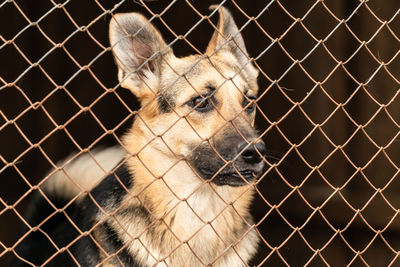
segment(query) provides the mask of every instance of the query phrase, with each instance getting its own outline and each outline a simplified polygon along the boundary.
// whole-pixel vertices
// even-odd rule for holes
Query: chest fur
[[[256,232],[251,228],[252,220],[248,213],[240,214],[233,204],[229,205],[221,199],[208,195],[194,196],[186,200],[172,201],[164,214],[160,214],[157,218],[154,214],[144,212],[137,202],[128,209],[121,210],[113,218],[108,220],[109,225],[114,229],[124,245],[123,245],[132,257],[143,266],[203,266],[211,264],[215,266],[244,266],[255,252],[258,240]]]

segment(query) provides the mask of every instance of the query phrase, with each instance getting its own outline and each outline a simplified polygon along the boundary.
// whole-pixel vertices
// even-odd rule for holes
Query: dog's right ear
[[[118,72],[118,78],[122,87],[129,89],[138,97],[140,98],[156,94],[158,90],[161,68],[169,56],[173,56],[173,52],[165,43],[157,29],[142,15],[135,13],[115,14],[110,23],[110,42],[114,57],[119,69]]]
[[[211,10],[218,9],[219,15],[219,20],[217,28],[214,33],[210,41],[206,50],[206,55],[212,55],[219,49],[231,52],[237,59],[250,79],[257,79],[259,72],[253,65],[247,52],[243,38],[230,12],[224,6],[213,5],[209,7]],[[227,40],[231,40],[229,41],[226,43]]]

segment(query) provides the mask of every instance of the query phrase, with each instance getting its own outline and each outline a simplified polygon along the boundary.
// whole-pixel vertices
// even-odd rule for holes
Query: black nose
[[[241,156],[243,160],[247,163],[254,164],[258,163],[262,161],[262,156],[264,156],[266,151],[265,145],[262,141],[254,144],[250,144],[250,146],[247,142],[243,142],[243,143],[239,145],[239,152],[241,152]]]

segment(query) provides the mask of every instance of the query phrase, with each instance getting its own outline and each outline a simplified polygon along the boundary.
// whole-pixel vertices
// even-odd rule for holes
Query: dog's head
[[[229,11],[220,6],[219,10],[219,23],[209,43],[205,54],[179,58],[174,55],[170,46],[165,43],[157,29],[145,18],[138,13],[116,14],[111,22],[110,29],[111,45],[118,68],[118,77],[122,86],[130,90],[140,99],[142,107],[138,114],[133,131],[146,138],[146,146],[150,146],[167,157],[186,161],[200,178],[210,180],[215,184],[237,186],[253,181],[263,171],[265,147],[254,127],[254,122],[258,87],[257,82],[258,71],[253,65],[248,56],[243,39]]]

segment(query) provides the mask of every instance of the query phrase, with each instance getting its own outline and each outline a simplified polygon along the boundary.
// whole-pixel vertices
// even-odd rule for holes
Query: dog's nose
[[[239,145],[239,152],[241,152],[242,150],[241,156],[243,160],[247,163],[254,164],[260,163],[262,160],[262,156],[264,156],[266,151],[265,145],[262,141],[254,144],[250,144],[250,146],[247,142],[243,142],[243,143]]]

